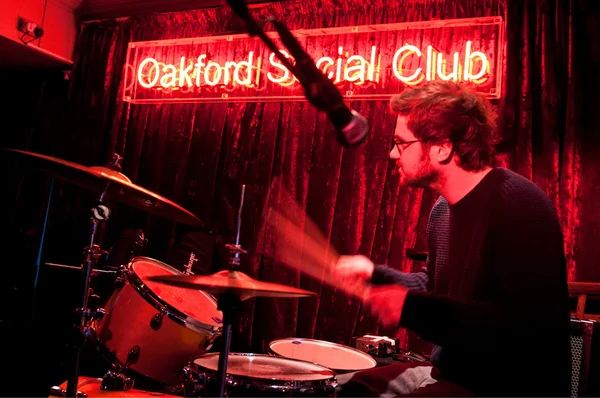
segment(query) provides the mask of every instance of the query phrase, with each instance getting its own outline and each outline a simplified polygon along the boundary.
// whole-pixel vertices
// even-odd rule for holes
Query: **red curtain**
[[[328,118],[306,102],[151,105],[132,105],[121,102],[122,70],[128,41],[180,38],[242,32],[238,19],[226,7],[133,17],[126,20],[85,23],[80,30],[63,126],[65,135],[57,135],[53,153],[86,165],[104,164],[115,151],[124,156],[124,173],[136,183],[171,199],[198,215],[206,224],[233,237],[241,184],[247,185],[242,224],[241,244],[250,252],[241,270],[256,279],[305,288],[318,294],[316,298],[290,299],[255,299],[245,302],[234,335],[232,350],[262,352],[271,340],[288,336],[311,337],[349,345],[351,337],[379,331],[376,320],[363,311],[359,302],[322,283],[253,254],[259,237],[260,218],[270,181],[277,175],[340,253],[359,253],[398,269],[409,271],[415,264],[404,256],[405,248],[425,249],[424,230],[435,195],[427,190],[399,187],[397,177],[386,160],[394,121],[385,101],[358,101],[351,105],[370,120],[372,127],[367,141],[357,149],[344,150],[336,143]],[[252,10],[258,19],[273,15],[285,21],[290,29],[327,27],[502,15],[506,22],[506,57],[502,99],[495,103],[500,116],[501,141],[498,148],[502,164],[522,174],[543,188],[556,204],[563,227],[570,280],[589,281],[600,280],[600,270],[597,266],[598,205],[594,195],[600,186],[597,166],[599,135],[594,133],[599,117],[596,97],[600,78],[596,75],[600,62],[598,8],[597,2],[575,1],[465,0],[333,1],[311,1],[274,3]],[[176,224],[119,205],[105,237],[136,224],[143,226],[149,240],[149,255],[161,260],[175,241]],[[50,222],[56,225],[88,209],[79,202],[75,206],[63,205]],[[61,239],[75,248],[83,246],[80,230],[63,228]]]
[[[71,91],[82,100],[75,100],[87,109],[85,95],[97,94],[97,127],[104,130],[93,135],[105,144],[94,143],[92,147],[104,149],[96,155],[99,162],[115,151],[125,155],[125,173],[140,185],[165,195],[189,209],[210,225],[222,231],[233,231],[241,184],[247,185],[243,216],[241,242],[251,253],[241,270],[257,279],[301,287],[318,293],[316,298],[290,299],[256,299],[245,303],[234,338],[233,349],[263,351],[271,340],[288,336],[308,337],[349,344],[351,336],[377,332],[376,320],[362,312],[360,304],[329,286],[253,254],[257,241],[265,198],[272,178],[278,176],[340,253],[363,253],[378,262],[409,271],[413,263],[404,256],[404,248],[418,246],[423,249],[424,227],[435,196],[420,189],[399,188],[397,178],[386,160],[394,122],[385,101],[357,101],[351,105],[368,117],[372,125],[370,139],[357,149],[344,150],[337,144],[326,116],[304,102],[164,105],[131,105],[120,102],[121,74],[127,41],[179,38],[241,31],[238,19],[226,8],[136,17],[122,22],[103,22],[83,25],[78,45]],[[329,27],[422,20],[505,15],[504,1],[483,2],[399,1],[394,3],[349,1],[345,2],[310,1],[277,3],[255,10],[257,20],[271,15],[284,21],[290,29]],[[167,222],[156,219],[147,224],[149,240],[155,244],[154,253],[159,258],[174,240],[174,227]],[[101,86],[103,90],[94,90],[89,85]]]

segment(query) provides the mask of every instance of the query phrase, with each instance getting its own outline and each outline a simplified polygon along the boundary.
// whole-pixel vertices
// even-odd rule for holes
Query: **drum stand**
[[[89,239],[88,245],[85,249],[85,258],[81,266],[82,275],[81,284],[82,290],[81,307],[76,309],[76,314],[78,318],[78,323],[74,324],[74,328],[71,348],[73,349],[71,366],[72,366],[70,377],[68,379],[66,397],[76,397],[78,384],[79,370],[79,361],[81,349],[91,334],[92,330],[89,325],[89,320],[93,318],[96,314],[92,314],[88,304],[90,293],[89,291],[92,273],[95,265],[101,253],[99,246],[94,244],[99,225],[107,220],[110,215],[110,210],[103,202],[105,196],[108,189],[108,184],[98,199],[97,205],[92,208],[90,220]]]
[[[219,391],[219,397],[224,398],[226,394],[225,384],[228,358],[229,354],[233,322],[236,317],[241,306],[242,297],[232,291],[227,291],[218,295],[217,300],[217,309],[223,313],[223,323],[222,342],[218,364],[217,376]],[[225,245],[229,252],[229,277],[235,280],[240,264],[240,254],[244,254],[247,252],[239,245],[241,224],[241,217],[245,192],[245,185],[242,185],[240,207],[238,211],[236,244],[231,244]]]
[[[218,295],[217,300],[217,309],[223,313],[223,322],[222,343],[219,357],[218,366],[217,377],[219,389],[219,397],[226,397],[225,387],[226,373],[228,358],[230,348],[231,334],[233,323],[241,306],[241,300],[240,296],[232,292],[225,292]],[[229,264],[234,266],[239,264],[239,253],[247,253],[238,245],[227,245],[231,255]],[[235,279],[236,271],[230,269],[229,274],[232,279]]]

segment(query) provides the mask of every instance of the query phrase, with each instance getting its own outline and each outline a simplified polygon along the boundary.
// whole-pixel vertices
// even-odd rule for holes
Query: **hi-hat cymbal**
[[[147,280],[180,287],[184,288],[200,290],[217,295],[224,293],[231,292],[240,296],[242,300],[253,297],[264,297],[289,298],[309,296],[315,295],[315,293],[305,290],[280,284],[258,281],[243,273],[238,271],[229,271],[225,270],[206,276],[184,275],[160,275],[148,277]]]
[[[22,158],[29,164],[43,171],[62,179],[73,183],[93,192],[94,194],[99,195],[107,188],[106,197],[139,209],[179,222],[195,226],[202,227],[203,223],[195,215],[168,199],[132,183],[130,179],[123,174],[110,168],[97,166],[89,167],[41,154],[8,148],[6,151]]]

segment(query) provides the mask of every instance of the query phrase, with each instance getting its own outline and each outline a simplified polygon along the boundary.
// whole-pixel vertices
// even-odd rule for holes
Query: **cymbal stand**
[[[232,326],[235,319],[241,306],[241,298],[235,293],[230,291],[219,294],[217,301],[217,307],[223,314],[222,344],[219,356],[217,376],[219,391],[219,397],[226,397],[225,387],[227,364],[230,347]],[[225,245],[229,252],[229,273],[234,279],[240,264],[240,254],[245,254],[246,252],[239,244],[240,239],[241,219],[245,190],[245,185],[242,185],[241,200],[237,220],[237,233],[235,246],[231,244]]]
[[[89,228],[89,238],[88,245],[85,249],[85,258],[82,264],[82,275],[81,284],[82,290],[81,307],[76,309],[78,318],[78,323],[73,325],[75,330],[71,348],[73,349],[71,366],[72,370],[68,380],[66,397],[77,397],[77,391],[79,372],[79,360],[82,347],[91,332],[89,325],[89,321],[92,316],[91,311],[88,307],[90,292],[89,292],[92,273],[95,265],[101,253],[99,246],[94,244],[98,230],[100,224],[107,221],[110,216],[110,210],[103,202],[108,190],[109,185],[108,183],[100,196],[97,203],[91,210],[91,214]]]

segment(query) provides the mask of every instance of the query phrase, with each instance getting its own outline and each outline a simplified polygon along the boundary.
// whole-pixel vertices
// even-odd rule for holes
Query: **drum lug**
[[[162,325],[162,321],[166,313],[164,310],[153,316],[150,322],[150,326],[153,330],[158,331],[161,327]]]
[[[117,291],[120,291],[126,284],[128,280],[127,272],[128,272],[126,267],[122,265],[116,271],[118,275],[114,282],[114,286]]]
[[[103,308],[97,308],[93,315],[92,316],[92,320],[95,321],[101,321],[104,317],[106,314],[106,310]]]

